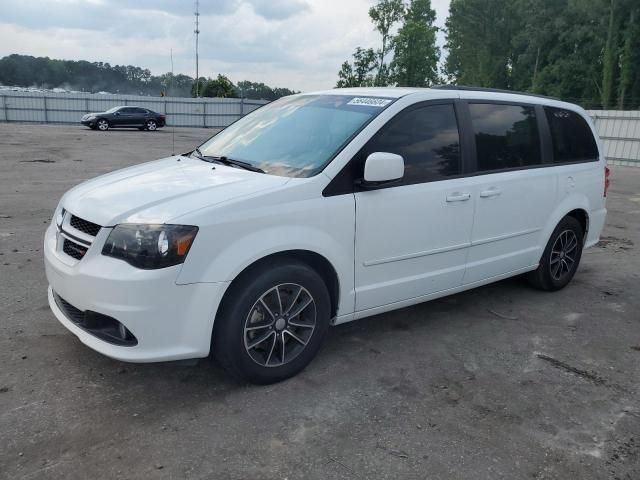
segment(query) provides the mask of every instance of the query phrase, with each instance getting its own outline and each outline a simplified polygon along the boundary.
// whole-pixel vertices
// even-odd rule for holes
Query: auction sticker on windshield
[[[349,105],[358,105],[378,107],[384,107],[391,103],[390,99],[379,98],[365,97],[355,97],[346,104]]]

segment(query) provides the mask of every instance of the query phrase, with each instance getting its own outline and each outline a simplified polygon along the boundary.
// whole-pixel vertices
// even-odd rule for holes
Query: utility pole
[[[195,0],[195,31],[194,29],[195,36],[195,48],[196,70],[196,77],[195,96],[198,97],[199,95],[199,65],[198,52],[199,32],[200,34],[199,25],[199,0]]]

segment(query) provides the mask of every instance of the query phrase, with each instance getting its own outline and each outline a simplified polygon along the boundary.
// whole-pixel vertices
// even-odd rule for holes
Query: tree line
[[[368,11],[373,27],[380,34],[379,49],[358,47],[350,60],[344,62],[338,74],[337,86],[384,86],[391,85],[424,87],[439,83],[444,83],[515,90],[554,96],[592,108],[640,109],[640,0],[451,0],[449,11],[444,30],[446,40],[443,53],[436,46],[435,14],[429,0],[381,0]]]
[[[0,58],[0,84],[12,86],[47,88],[48,89],[59,88],[96,93],[102,91],[113,93],[143,95],[167,95],[179,97],[196,96],[196,80],[188,75],[167,73],[155,76],[148,70],[136,66],[112,65],[108,63],[51,59],[47,57],[37,57],[13,54]],[[272,100],[297,92],[284,88],[273,88],[261,83],[246,81],[241,81],[235,84],[225,76],[220,74],[214,78],[199,77],[198,86],[198,96],[213,97],[222,97]]]

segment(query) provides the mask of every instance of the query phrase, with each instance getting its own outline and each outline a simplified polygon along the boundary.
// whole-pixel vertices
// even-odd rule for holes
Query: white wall
[[[190,98],[156,97],[128,95],[104,95],[84,93],[73,94],[63,93],[18,92],[4,90],[0,92],[0,121],[32,122],[41,123],[78,123],[83,115],[90,112],[100,112],[116,106],[125,105],[134,105],[148,108],[167,115],[167,125],[190,127],[224,127],[251,111],[268,102],[264,101],[232,98]]]
[[[593,119],[598,133],[604,144],[605,155],[609,164],[636,166],[640,168],[640,111],[593,110],[588,112]]]

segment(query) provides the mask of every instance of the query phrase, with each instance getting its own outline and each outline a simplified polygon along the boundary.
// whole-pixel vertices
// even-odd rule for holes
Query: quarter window
[[[411,184],[420,183],[443,179],[450,176],[460,174],[460,140],[454,106],[450,104],[441,104],[422,107],[401,113],[390,121],[376,137],[371,141],[366,150],[367,155],[374,152],[387,152],[401,155],[405,163],[405,173],[403,179],[403,184]]]
[[[581,161],[597,160],[599,156],[597,145],[591,130],[584,118],[576,112],[552,107],[544,107],[545,112],[551,133],[553,148],[554,162],[559,163]]]
[[[516,105],[471,103],[469,107],[475,138],[477,155],[477,166],[479,171],[487,171],[526,167],[541,164],[541,148],[534,107],[530,106]]]

